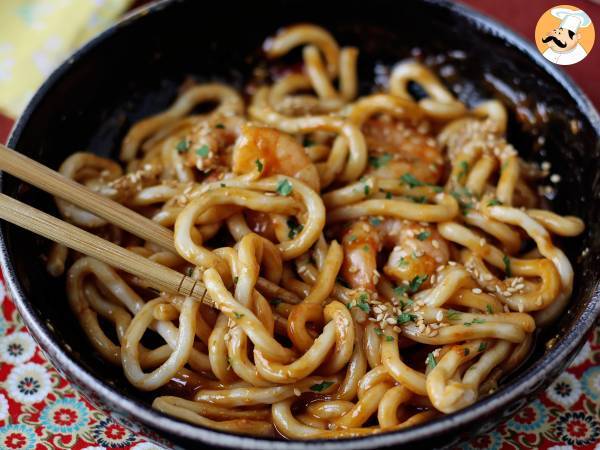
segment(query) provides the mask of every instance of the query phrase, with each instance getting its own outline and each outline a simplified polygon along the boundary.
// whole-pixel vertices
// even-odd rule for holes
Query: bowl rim
[[[362,437],[336,440],[275,440],[232,434],[188,423],[168,416],[135,399],[126,397],[106,382],[93,376],[68,354],[54,338],[52,332],[27,299],[9,257],[4,236],[0,227],[0,265],[13,300],[28,329],[53,364],[59,367],[68,379],[75,379],[78,390],[80,385],[93,392],[104,402],[116,404],[130,415],[148,426],[185,439],[222,447],[263,450],[274,449],[305,450],[316,443],[324,450],[378,448],[424,440],[472,422],[492,413],[537,389],[552,371],[565,363],[582,342],[600,314],[600,283],[598,279],[587,304],[580,314],[578,325],[562,336],[555,345],[528,369],[517,376],[510,385],[503,386],[495,393],[462,410],[411,428]],[[567,74],[544,58],[533,45],[506,26],[468,6],[444,0],[420,0],[433,7],[445,9],[460,16],[471,24],[480,32],[497,37],[531,59],[567,92],[575,103],[579,112],[586,117],[597,136],[600,136],[600,116],[589,99]],[[13,148],[18,141],[30,117],[44,99],[47,92],[61,79],[74,61],[84,57],[103,42],[123,28],[147,15],[156,13],[172,4],[183,0],[159,0],[129,12],[123,18],[82,46],[56,68],[34,95],[12,129],[8,145]],[[3,186],[0,172],[0,193]]]

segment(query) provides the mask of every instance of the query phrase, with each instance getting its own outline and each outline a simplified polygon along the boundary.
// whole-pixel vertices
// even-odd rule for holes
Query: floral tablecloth
[[[156,442],[149,442],[127,426],[126,418],[120,417],[109,417],[94,408],[49,364],[26,329],[14,305],[6,294],[6,289],[0,273],[0,450],[30,450],[79,449],[96,450],[115,449],[158,450],[170,448],[169,444],[155,437]],[[552,386],[535,401],[494,431],[478,437],[463,445],[462,449],[483,449],[500,450],[532,448],[562,450],[573,449],[600,450],[600,329],[596,328],[568,370],[561,375]]]

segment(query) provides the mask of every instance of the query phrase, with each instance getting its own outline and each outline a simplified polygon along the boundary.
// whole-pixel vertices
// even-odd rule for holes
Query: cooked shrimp
[[[345,231],[342,238],[342,245],[344,252],[344,259],[341,270],[343,276],[353,289],[362,289],[373,292],[378,281],[377,268],[377,256],[380,246],[380,239],[376,230],[368,222],[362,221],[356,221],[349,226]]]
[[[376,227],[383,247],[393,248],[383,269],[386,275],[399,281],[411,281],[417,276],[432,275],[437,267],[446,264],[449,259],[449,248],[447,242],[438,232],[436,227],[428,225],[422,225],[416,222],[404,221],[396,219],[385,219]]]
[[[405,121],[392,119],[388,116],[381,116],[369,120],[363,127],[371,162],[368,172],[381,178],[397,178],[409,172],[422,182],[437,184],[441,177],[444,163],[442,154],[434,139],[426,133],[427,128],[426,123],[416,126]]]
[[[289,135],[272,128],[245,125],[242,129],[241,135],[235,145],[233,155],[233,171],[238,174],[249,173],[258,171],[263,176],[278,174],[291,176],[304,182],[314,190],[319,191],[320,187],[319,175],[316,167],[306,153],[302,145]]]
[[[194,167],[200,171],[206,173],[213,171],[221,172],[229,170],[233,145],[240,134],[244,122],[243,118],[236,116],[229,116],[213,115],[206,120],[195,124],[185,135],[182,141],[179,141],[177,151],[185,153],[185,162],[188,167]]]
[[[357,221],[351,224],[343,234],[342,243],[344,251],[344,261],[342,267],[342,275],[352,288],[374,291],[379,280],[379,274],[377,270],[377,255],[383,247],[392,249],[386,263],[383,268],[386,275],[400,282],[405,281],[409,282],[419,276],[429,276],[433,274],[437,266],[447,264],[449,257],[449,250],[447,242],[439,234],[436,228],[413,222],[394,219],[373,219],[369,222],[363,221]]]

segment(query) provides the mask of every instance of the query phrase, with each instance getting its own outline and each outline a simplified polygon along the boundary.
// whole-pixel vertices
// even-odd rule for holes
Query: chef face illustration
[[[573,49],[581,38],[581,34],[576,34],[573,30],[559,27],[550,31],[542,40],[547,46],[555,52],[562,53],[567,53]]]
[[[583,59],[587,56],[587,52],[581,44],[582,36],[581,31],[591,25],[591,20],[585,12],[579,9],[573,8],[558,7],[550,9],[550,13],[552,17],[553,27],[542,31],[541,43],[546,47],[543,52],[543,56],[550,61],[556,64],[565,65],[575,64]]]

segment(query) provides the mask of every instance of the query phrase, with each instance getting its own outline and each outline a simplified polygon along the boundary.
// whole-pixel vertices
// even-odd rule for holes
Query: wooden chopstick
[[[157,290],[199,298],[210,305],[210,300],[206,296],[206,289],[201,283],[174,270],[150,260],[70,224],[18,201],[4,194],[0,194],[0,218],[79,252],[95,258],[111,266],[122,270],[146,280],[150,286]]]
[[[6,172],[47,192],[95,214],[125,230],[143,239],[154,243],[166,249],[176,253],[173,234],[170,230],[124,206],[101,195],[49,168],[5,146],[0,144],[0,170]]]

